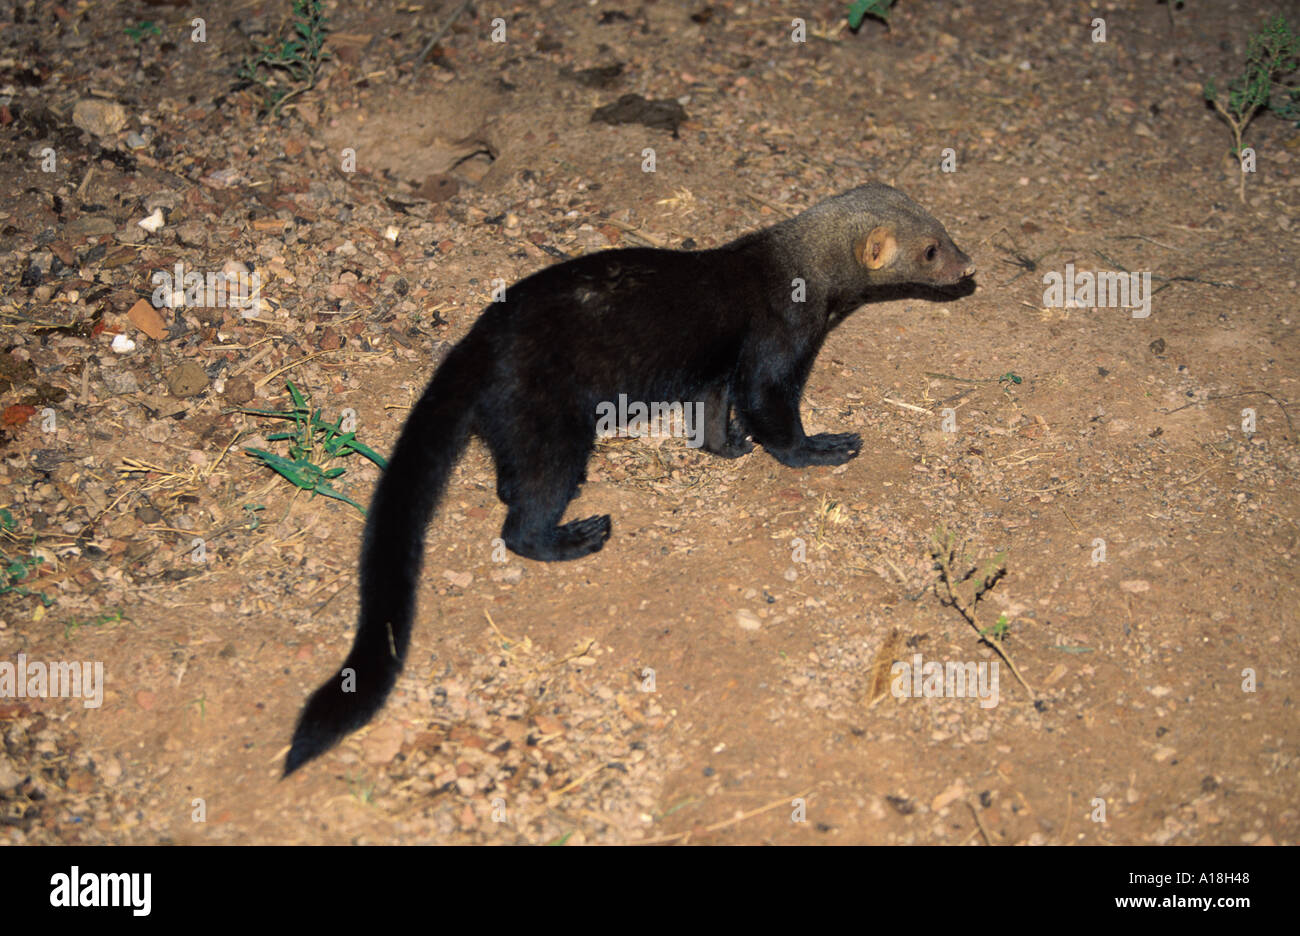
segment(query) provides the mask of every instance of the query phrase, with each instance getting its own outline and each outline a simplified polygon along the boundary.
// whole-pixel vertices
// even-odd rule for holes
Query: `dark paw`
[[[743,437],[738,440],[729,439],[720,446],[704,446],[705,450],[720,457],[732,459],[746,455],[754,450],[754,443],[748,439]]]
[[[577,558],[600,550],[611,535],[612,523],[609,515],[589,517],[560,526],[557,531],[556,544],[564,559]]]
[[[752,452],[755,446],[740,422],[733,418],[728,424],[725,441],[711,445],[706,442],[703,448],[707,451],[718,456],[731,459],[737,458]]]
[[[840,464],[854,458],[861,452],[862,440],[860,435],[856,433],[837,433],[835,434],[819,434],[807,438],[807,447],[816,452],[836,459],[828,464]]]
[[[542,531],[535,530],[518,533],[503,530],[503,537],[511,550],[524,557],[540,561],[564,561],[576,559],[599,551],[611,534],[611,520],[609,515],[591,517]]]
[[[800,447],[786,451],[771,451],[777,460],[790,467],[803,467],[817,465],[839,465],[845,463],[858,455],[862,445],[861,437],[855,433],[838,433],[808,436]]]

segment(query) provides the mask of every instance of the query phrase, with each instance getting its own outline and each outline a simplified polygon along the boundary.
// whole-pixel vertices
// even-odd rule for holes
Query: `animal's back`
[[[734,363],[756,307],[765,301],[744,260],[724,251],[667,251],[645,247],[605,251],[548,267],[508,288],[504,301],[490,304],[474,327],[491,343],[493,360],[510,363],[514,381],[530,390],[571,384],[582,387],[588,402],[617,398],[618,394],[649,401],[678,399],[697,382],[714,380],[720,370]]]

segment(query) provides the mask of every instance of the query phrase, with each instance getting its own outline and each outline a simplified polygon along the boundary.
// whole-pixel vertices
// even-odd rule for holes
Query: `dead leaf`
[[[897,658],[901,639],[900,630],[894,628],[876,653],[871,666],[871,674],[866,695],[866,702],[869,708],[890,693],[892,667]]]
[[[25,425],[31,417],[35,414],[36,410],[32,405],[14,404],[4,409],[0,417],[0,424],[7,428],[19,427]]]
[[[166,337],[167,332],[164,320],[150,302],[144,299],[140,299],[132,305],[127,314],[130,321],[141,331],[152,339],[161,341]]]

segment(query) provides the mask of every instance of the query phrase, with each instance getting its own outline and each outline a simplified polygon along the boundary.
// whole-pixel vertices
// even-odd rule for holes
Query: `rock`
[[[377,727],[368,732],[362,743],[365,753],[366,762],[372,764],[385,764],[391,761],[400,753],[404,738],[404,732],[402,726],[394,721]]]
[[[177,237],[182,245],[189,247],[203,247],[207,245],[208,239],[208,231],[207,226],[197,221],[191,220],[181,223],[176,229]]]
[[[99,765],[99,779],[104,781],[105,787],[110,787],[118,781],[122,779],[122,764],[117,758],[111,757]]]
[[[137,222],[137,225],[149,233],[155,233],[165,225],[165,218],[161,208],[155,208],[153,213]]]
[[[102,378],[105,386],[109,393],[117,396],[138,392],[140,389],[137,377],[132,371],[116,368],[105,367],[102,371]]]
[[[119,243],[124,245],[139,246],[144,244],[148,237],[148,233],[137,224],[130,224],[128,223],[126,227],[115,232],[115,238]]]
[[[495,569],[490,574],[490,579],[495,582],[499,582],[507,584],[518,584],[522,579],[523,575],[522,568],[516,565],[512,565],[502,569]]]
[[[111,218],[100,215],[83,215],[72,220],[65,229],[67,237],[72,240],[114,233],[118,228]]]
[[[676,139],[680,125],[688,119],[684,110],[678,102],[670,99],[658,100],[649,100],[635,93],[623,94],[616,102],[597,109],[592,113],[591,121],[614,124],[637,123],[650,128],[670,130]]]
[[[140,434],[147,441],[156,444],[161,444],[167,441],[172,435],[172,424],[165,420],[153,420],[144,427]]]
[[[0,792],[8,792],[16,787],[25,779],[27,775],[15,769],[11,760],[6,756],[0,754]]]
[[[123,774],[123,769],[119,761],[114,757],[110,756],[99,765],[98,774],[104,784],[110,786],[115,785],[121,778]]]
[[[760,620],[754,612],[747,608],[741,608],[736,613],[737,622],[741,629],[749,631],[756,631],[760,629],[761,625]]]
[[[237,405],[244,405],[253,399],[255,389],[252,379],[245,375],[240,375],[226,380],[224,394],[227,400]]]
[[[469,587],[473,580],[473,574],[468,572],[456,572],[447,568],[442,575],[453,585],[463,589]]]
[[[610,246],[611,242],[605,233],[588,225],[584,225],[575,232],[575,242],[590,251],[602,250]]]
[[[176,397],[189,397],[201,392],[208,387],[208,376],[201,366],[194,362],[188,361],[173,368],[168,372],[166,380],[170,392]]]
[[[144,211],[152,212],[160,207],[170,212],[176,208],[179,203],[179,197],[176,191],[168,189],[158,189],[145,196],[143,202]]]
[[[427,177],[421,187],[417,192],[417,196],[436,203],[445,201],[455,196],[459,190],[459,183],[455,178],[440,174],[435,174]]]
[[[101,99],[83,99],[75,105],[73,113],[73,122],[78,128],[98,137],[106,137],[114,135],[124,127],[127,121],[126,110],[118,103]]]

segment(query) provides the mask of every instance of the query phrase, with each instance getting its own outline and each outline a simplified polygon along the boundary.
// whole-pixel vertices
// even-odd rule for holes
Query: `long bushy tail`
[[[439,369],[412,410],[379,481],[368,510],[360,562],[360,616],[354,645],[339,671],[312,694],[299,717],[283,772],[286,776],[368,722],[379,711],[402,670],[411,635],[423,549],[424,532],[466,441],[471,412],[484,376],[469,367],[467,349],[457,345]]]

